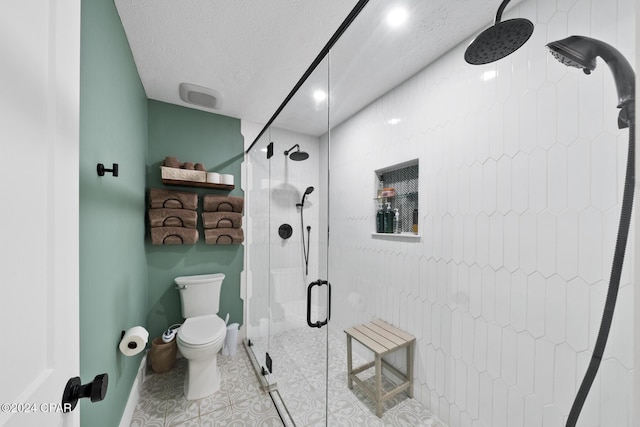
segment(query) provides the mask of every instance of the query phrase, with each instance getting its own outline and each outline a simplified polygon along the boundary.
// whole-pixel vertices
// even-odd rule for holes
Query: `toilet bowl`
[[[222,349],[226,335],[226,326],[224,321],[216,315],[205,315],[186,319],[178,331],[177,340],[177,345],[180,352],[187,360],[188,366],[184,384],[184,391],[186,399],[191,400],[199,399],[212,394],[220,389],[220,376],[217,364],[217,353]]]
[[[217,353],[222,349],[227,332],[226,323],[218,316],[221,286],[225,275],[220,273],[191,276],[182,276],[175,279],[181,299],[182,313],[185,320],[178,330],[177,339],[177,346],[181,353],[187,361],[187,371],[184,383],[184,392],[186,399],[191,400],[199,399],[212,394],[220,389],[220,375],[217,366]]]

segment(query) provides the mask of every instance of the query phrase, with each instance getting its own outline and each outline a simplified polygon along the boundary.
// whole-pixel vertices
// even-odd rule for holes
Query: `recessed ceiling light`
[[[494,79],[497,75],[497,71],[495,70],[488,70],[483,73],[482,78],[483,81],[488,81]]]
[[[408,17],[408,11],[403,7],[398,6],[392,9],[388,12],[387,17],[387,22],[390,27],[395,28],[400,26],[405,23]]]
[[[321,90],[317,90],[313,92],[313,97],[316,102],[319,103],[323,101],[327,98],[327,94],[325,91]]]
[[[391,125],[394,125],[400,123],[402,120],[399,118],[391,118],[387,123]]]

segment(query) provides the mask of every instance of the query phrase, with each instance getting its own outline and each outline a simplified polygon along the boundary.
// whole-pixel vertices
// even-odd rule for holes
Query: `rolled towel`
[[[192,162],[184,162],[182,165],[182,169],[189,170],[194,170],[194,163]]]
[[[200,163],[195,163],[194,168],[195,170],[200,171],[206,171],[204,164]]]
[[[204,196],[203,203],[203,210],[206,212],[232,212],[241,213],[243,212],[244,200],[242,197],[234,196],[221,196],[208,194]]]
[[[180,227],[151,227],[151,240],[153,245],[172,244],[195,244],[199,237],[198,229],[192,229]]]
[[[163,165],[167,167],[178,168],[180,168],[180,163],[176,157],[168,156],[164,159]]]
[[[149,194],[150,208],[170,208],[183,209],[196,210],[198,203],[198,195],[197,193],[151,188]]]
[[[242,243],[244,239],[243,230],[242,228],[217,228],[215,229],[205,229],[205,240],[206,244],[238,244]]]
[[[203,212],[202,215],[203,225],[205,229],[222,228],[240,228],[242,225],[242,214],[233,212]]]
[[[197,224],[197,211],[184,209],[157,208],[157,209],[148,209],[148,215],[151,227],[173,227],[196,228]]]

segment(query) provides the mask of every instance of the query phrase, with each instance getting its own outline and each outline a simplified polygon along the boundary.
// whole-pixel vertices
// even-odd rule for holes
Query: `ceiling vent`
[[[214,90],[188,83],[181,83],[179,86],[179,93],[180,97],[184,102],[206,108],[213,109],[217,109],[221,107],[221,98],[220,93]]]

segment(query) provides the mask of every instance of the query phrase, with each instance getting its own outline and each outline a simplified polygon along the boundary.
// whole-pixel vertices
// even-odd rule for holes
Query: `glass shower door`
[[[270,227],[268,190],[269,180],[269,164],[266,154],[268,139],[267,133],[253,148],[248,154],[246,159],[247,197],[246,207],[247,213],[246,217],[248,233],[246,256],[246,281],[247,285],[246,292],[246,328],[247,344],[253,354],[256,367],[259,372],[263,369],[264,362],[263,355],[269,350],[269,300],[270,296],[269,269],[269,231]]]
[[[327,352],[328,288],[326,262],[327,227],[320,220],[326,218],[326,161],[328,148],[321,137],[327,134],[328,116],[328,62],[326,58],[301,87],[269,127],[269,136],[273,149],[270,165],[269,213],[270,225],[269,273],[270,279],[270,307],[269,314],[270,340],[269,353],[272,359],[273,378],[277,385],[278,394],[284,403],[293,423],[300,426],[326,425],[327,411]],[[299,126],[279,127],[281,121],[293,122],[302,110],[313,110],[314,122],[300,121]]]

